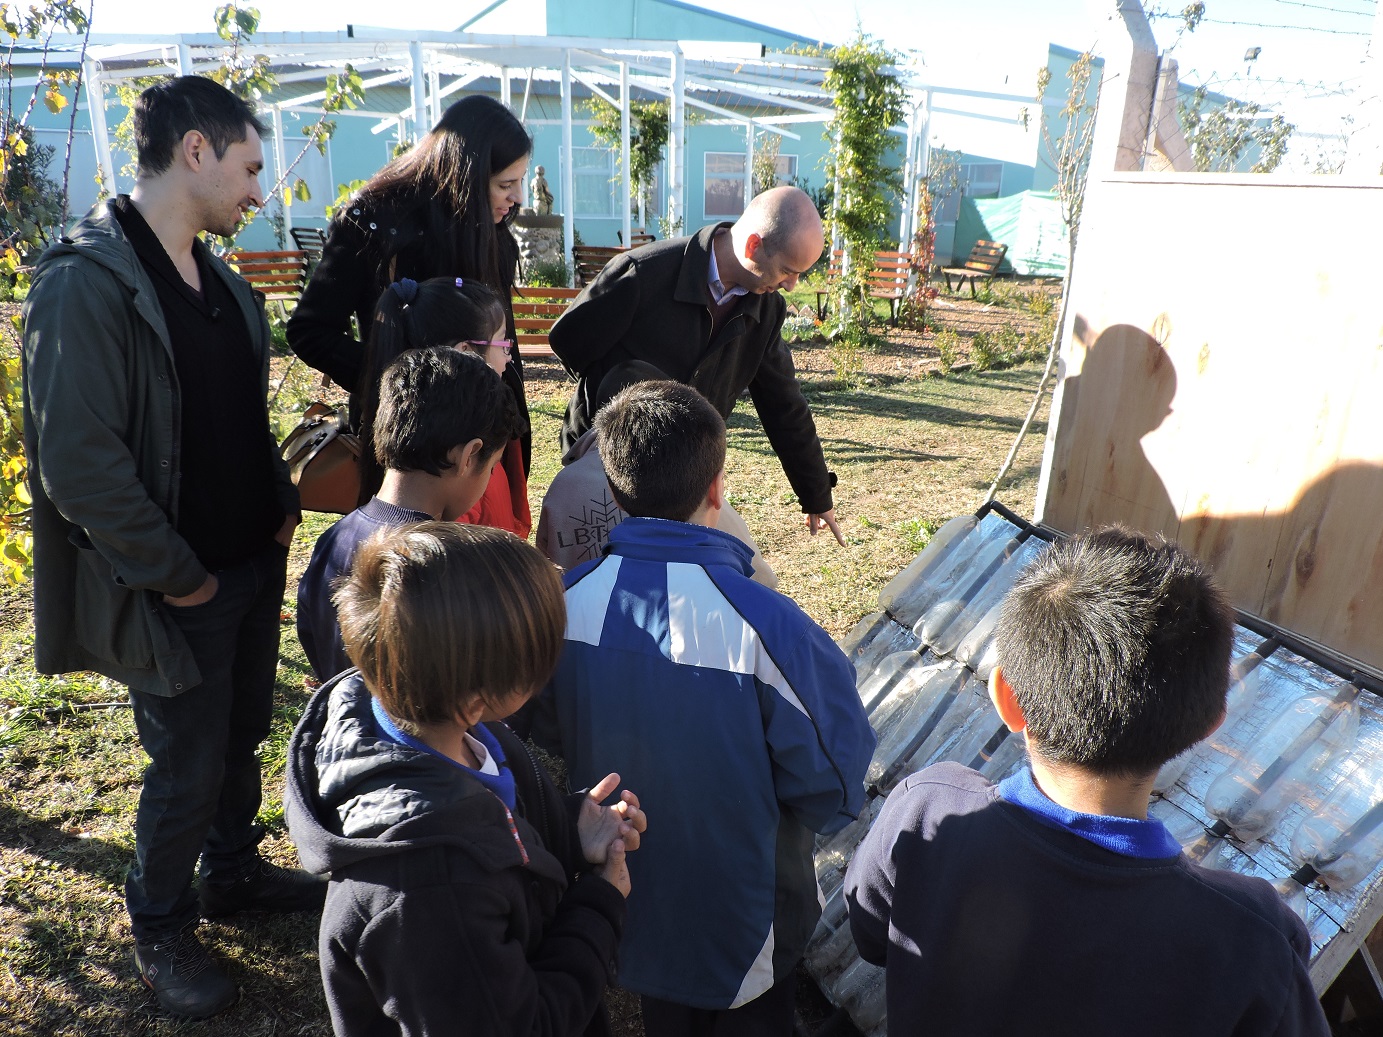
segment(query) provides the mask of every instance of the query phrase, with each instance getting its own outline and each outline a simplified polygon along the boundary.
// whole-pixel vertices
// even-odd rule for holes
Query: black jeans
[[[139,740],[150,761],[145,771],[135,825],[136,863],[126,879],[126,902],[136,940],[151,941],[183,927],[198,915],[193,879],[200,855],[202,876],[232,876],[254,861],[261,831],[254,822],[261,802],[261,775],[257,749],[270,730],[287,551],[275,542],[250,561],[218,572],[219,590],[209,602],[188,607],[163,606],[181,629],[203,678],[200,684],[172,697],[130,691]]]

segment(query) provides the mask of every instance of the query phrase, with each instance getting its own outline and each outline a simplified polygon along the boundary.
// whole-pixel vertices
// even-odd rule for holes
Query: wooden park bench
[[[636,248],[657,240],[655,235],[641,228],[631,228],[631,241],[630,248]],[[623,235],[622,231],[617,231],[617,235],[623,243]]]
[[[269,301],[276,302],[285,307],[289,303],[296,303],[301,296],[306,281],[308,262],[307,253],[299,250],[275,251],[253,251],[236,249],[226,255],[227,262],[247,281]]]
[[[593,246],[580,245],[572,247],[577,286],[583,286],[593,281],[607,263],[615,256],[629,250],[616,246]]]
[[[866,279],[866,285],[871,298],[888,300],[890,308],[890,320],[896,322],[899,303],[906,296],[911,272],[911,258],[909,252],[889,251],[879,251],[874,254],[874,264]],[[843,250],[834,250],[828,268],[828,280],[833,281],[841,277]],[[817,313],[820,320],[825,318],[829,289],[817,290]]]
[[[555,356],[548,341],[553,324],[580,291],[574,288],[515,286],[511,297],[519,354],[522,358]]]
[[[976,297],[976,283],[977,279],[991,280],[996,274],[1006,254],[1008,245],[979,239],[974,245],[963,267],[942,268],[948,291],[953,293],[968,280],[973,299]]]
[[[314,267],[320,260],[326,243],[326,232],[320,228],[294,227],[289,229],[294,244],[307,255],[309,264]]]

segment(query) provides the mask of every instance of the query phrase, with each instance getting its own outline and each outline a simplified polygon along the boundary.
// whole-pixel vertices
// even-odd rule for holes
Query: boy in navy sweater
[[[385,371],[373,433],[376,457],[385,474],[379,491],[372,499],[330,527],[318,540],[298,588],[297,632],[317,679],[323,682],[351,665],[343,645],[332,595],[339,576],[348,575],[358,545],[378,530],[436,519],[453,519],[473,507],[487,487],[491,471],[519,424],[512,396],[499,377],[479,356],[446,346],[406,352]]]
[[[1112,527],[1057,544],[1029,566],[1005,602],[998,632],[1000,663],[990,679],[991,696],[1005,725],[1026,735],[1031,767],[995,786],[968,768],[949,762],[918,771],[894,790],[846,874],[852,933],[863,958],[887,968],[888,1027],[894,1034],[1037,1035],[1134,1037],[1329,1034],[1307,972],[1310,946],[1305,928],[1265,880],[1193,866],[1160,822],[1147,817],[1152,785],[1160,766],[1212,732],[1223,719],[1233,614],[1201,565],[1178,546]]]

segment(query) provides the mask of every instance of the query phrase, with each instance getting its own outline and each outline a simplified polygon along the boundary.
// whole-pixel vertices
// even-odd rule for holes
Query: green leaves
[[[218,37],[231,42],[241,35],[248,36],[253,35],[257,30],[260,18],[260,11],[256,8],[241,8],[234,4],[226,4],[215,8],[214,19]]]
[[[668,101],[633,101],[630,106],[630,160],[631,196],[637,198],[652,185],[657,165],[662,159],[669,129],[670,110]],[[593,97],[585,102],[585,107],[592,117],[591,135],[598,141],[616,152],[616,168],[620,168],[621,128],[621,112],[600,97]]]
[[[890,156],[896,145],[891,130],[904,119],[906,93],[891,69],[898,57],[873,39],[861,34],[851,43],[830,51],[831,64],[823,83],[832,92],[835,115],[825,131],[832,144],[827,175],[841,185],[833,213],[834,230],[844,239],[847,259],[844,273],[831,285],[837,318],[861,334],[874,316],[865,291],[865,278],[888,230],[894,200],[902,191],[900,165]]]
[[[1190,100],[1178,104],[1178,114],[1197,171],[1222,172],[1235,170],[1250,149],[1257,149],[1259,155],[1249,170],[1256,173],[1271,172],[1281,163],[1295,127],[1276,114],[1268,116],[1257,103],[1244,103],[1230,98],[1220,105],[1210,103],[1206,88],[1202,86],[1195,90]]]
[[[32,499],[27,482],[27,464],[22,437],[21,363],[16,356],[0,362],[0,581],[11,586],[22,584],[30,575],[32,564],[32,540],[31,529]],[[10,249],[0,255],[0,263],[13,262]]]

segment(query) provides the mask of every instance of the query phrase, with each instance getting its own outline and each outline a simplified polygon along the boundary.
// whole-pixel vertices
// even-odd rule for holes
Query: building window
[[[730,153],[707,152],[704,157],[704,193],[703,210],[706,218],[737,217],[743,212],[745,184],[745,156],[744,152]],[[780,155],[777,159],[776,170],[779,181],[788,181],[797,174],[797,155]]]
[[[618,182],[615,176],[614,153],[610,148],[588,147],[574,147],[573,152],[573,177],[574,215],[580,217],[611,217],[621,213],[618,207]]]
[[[961,166],[961,179],[965,196],[976,198],[996,198],[1000,196],[1002,181],[1002,163],[966,163]]]

